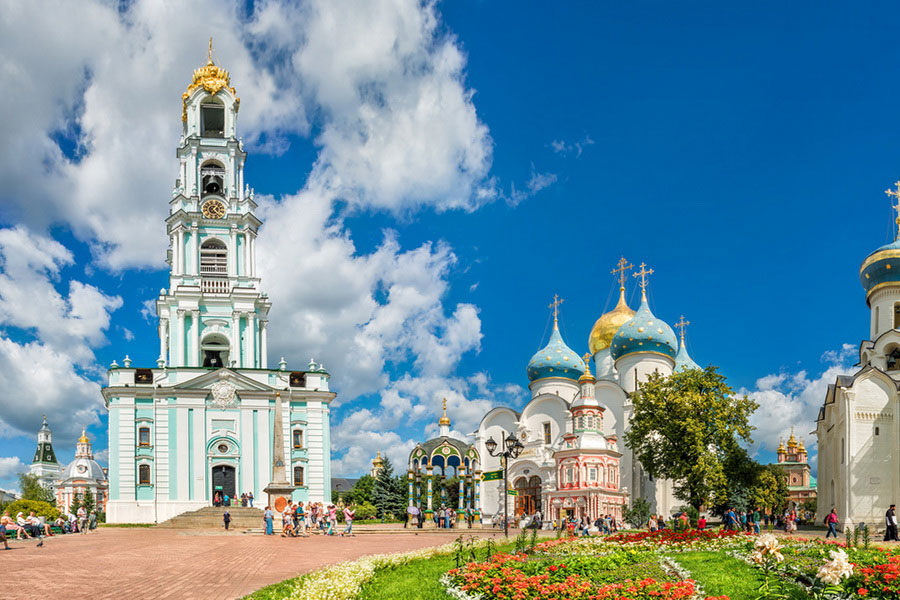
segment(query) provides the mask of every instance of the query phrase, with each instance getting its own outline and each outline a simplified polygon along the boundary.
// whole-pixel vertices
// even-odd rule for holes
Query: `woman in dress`
[[[267,506],[264,513],[265,535],[274,535],[273,524],[274,514],[269,506]]]

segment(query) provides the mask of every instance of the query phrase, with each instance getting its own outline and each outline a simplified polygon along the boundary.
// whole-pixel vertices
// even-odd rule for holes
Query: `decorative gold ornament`
[[[599,351],[609,347],[613,338],[620,328],[634,316],[635,312],[629,308],[625,300],[625,290],[623,285],[620,289],[620,296],[616,307],[611,311],[601,316],[595,323],[591,331],[589,339],[589,350],[591,354],[595,354]]]
[[[443,415],[439,421],[439,425],[445,425],[449,426],[451,423],[446,411],[447,405],[446,397],[443,400]]]
[[[221,201],[214,199],[209,199],[201,206],[201,211],[204,217],[211,219],[220,219],[224,217],[226,213],[226,207]]]
[[[187,107],[188,99],[193,92],[202,86],[209,94],[214,95],[223,89],[228,89],[235,98],[235,110],[239,109],[240,99],[237,97],[235,88],[230,86],[230,75],[228,71],[221,68],[214,64],[212,57],[212,38],[210,38],[207,64],[200,68],[194,70],[192,83],[188,87],[182,97],[183,105],[182,121],[187,121]]]

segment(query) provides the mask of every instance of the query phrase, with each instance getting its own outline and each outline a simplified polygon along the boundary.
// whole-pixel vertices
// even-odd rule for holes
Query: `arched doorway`
[[[541,506],[541,479],[539,476],[523,477],[518,478],[515,482],[515,487],[517,494],[515,501],[515,514],[518,516],[527,515],[531,515],[537,512]]]
[[[236,471],[233,466],[223,465],[217,465],[212,467],[212,493],[211,497],[214,499],[217,493],[221,496],[228,495],[232,500],[235,495],[236,475]]]

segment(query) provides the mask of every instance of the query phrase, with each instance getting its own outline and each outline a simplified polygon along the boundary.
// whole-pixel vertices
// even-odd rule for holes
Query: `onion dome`
[[[77,442],[82,444],[86,444],[90,442],[89,438],[86,435],[86,428],[83,427],[82,435],[78,438]]]
[[[641,304],[634,316],[621,327],[612,339],[611,348],[611,354],[614,360],[631,353],[653,353],[662,354],[674,359],[678,348],[674,332],[668,324],[653,315],[647,301],[646,294],[642,294]]]
[[[792,428],[791,434],[788,441],[787,446],[790,450],[797,447],[797,441],[795,437]]]
[[[585,373],[586,367],[582,359],[564,343],[558,328],[558,324],[555,317],[553,329],[548,344],[534,355],[529,362],[527,368],[527,375],[530,381],[550,377],[562,377],[576,381]]]
[[[579,384],[591,383],[595,383],[596,379],[590,371],[590,354],[586,354],[583,358],[585,366],[585,371],[583,375],[577,380]]]
[[[691,323],[685,320],[683,314],[676,325],[680,330],[680,340],[679,349],[675,359],[675,371],[696,370],[702,369],[689,355],[685,343],[685,329]]]
[[[447,409],[447,402],[445,397],[443,400],[443,416],[439,420],[439,425],[446,425],[448,426],[452,423],[447,415],[446,407]]]
[[[860,269],[860,281],[868,296],[877,289],[889,284],[900,285],[900,238],[879,248],[870,254],[863,262]]]
[[[786,453],[786,448],[785,448],[783,439],[780,439],[779,444],[779,446],[777,450],[777,453]]]
[[[636,314],[627,304],[625,300],[625,289],[623,285],[620,289],[620,294],[618,302],[613,310],[602,315],[595,323],[591,331],[589,339],[589,350],[592,355],[600,351],[609,347],[613,338],[620,328]]]

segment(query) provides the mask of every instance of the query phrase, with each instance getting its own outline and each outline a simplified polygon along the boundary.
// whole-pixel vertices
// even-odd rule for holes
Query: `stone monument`
[[[297,488],[288,480],[285,464],[284,447],[282,399],[279,392],[276,391],[273,439],[273,456],[272,481],[263,489],[268,495],[268,505],[278,512],[283,512],[285,507],[290,505],[293,491]]]

